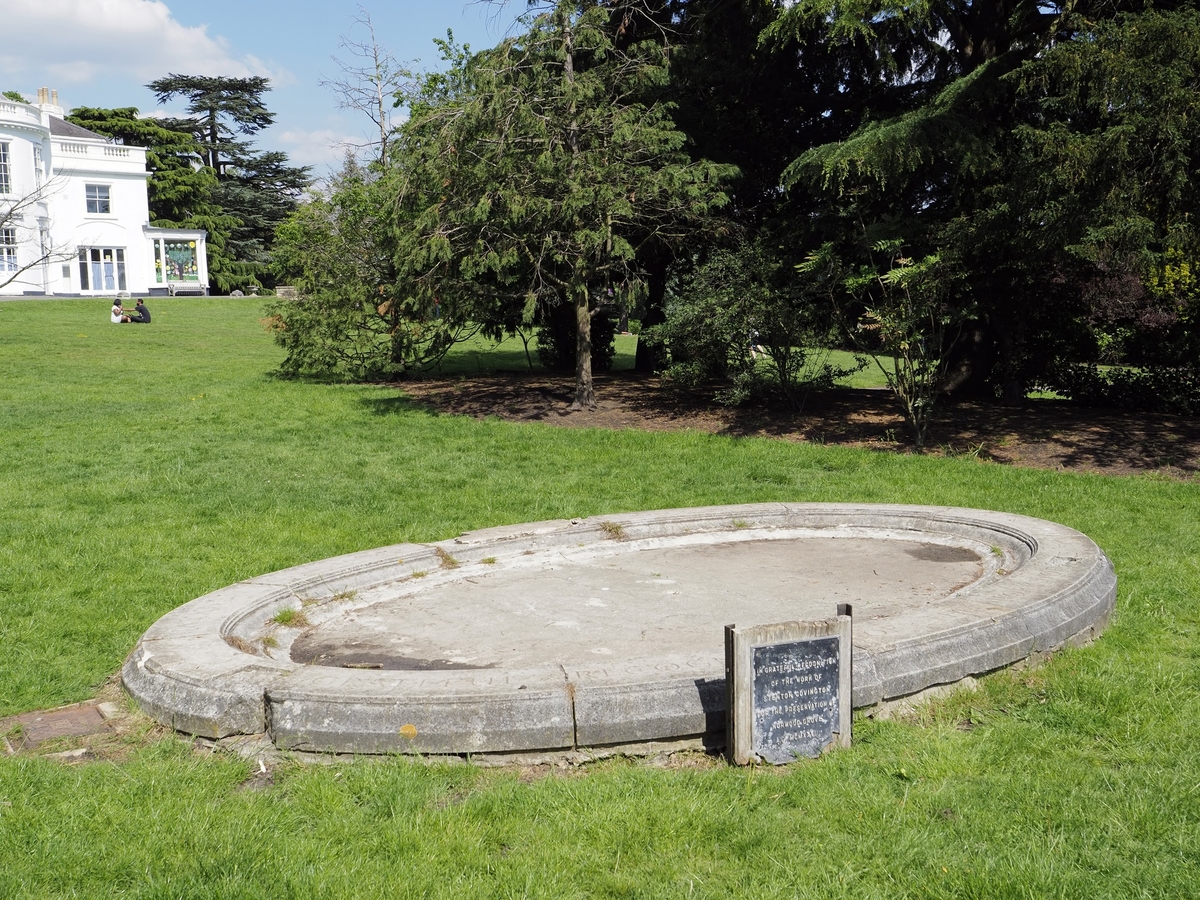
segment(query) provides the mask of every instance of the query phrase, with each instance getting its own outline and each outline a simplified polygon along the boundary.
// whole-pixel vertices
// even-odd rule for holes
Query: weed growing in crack
[[[283,627],[296,628],[306,627],[311,624],[301,609],[296,609],[289,606],[278,611],[271,619],[272,622]]]
[[[625,530],[621,524],[608,521],[599,522],[599,529],[603,532],[606,539],[613,540],[621,540],[625,538],[626,534]]]
[[[257,654],[257,649],[254,644],[237,635],[229,635],[227,634],[222,636],[224,641],[232,647],[244,653],[255,655]]]

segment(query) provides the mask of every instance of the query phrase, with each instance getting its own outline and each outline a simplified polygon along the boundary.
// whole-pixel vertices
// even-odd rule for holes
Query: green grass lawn
[[[530,340],[528,357],[523,342],[513,335],[497,342],[477,335],[454,346],[433,370],[434,375],[469,376],[497,373],[524,373],[530,371],[530,362],[535,373],[546,371],[538,359],[536,336]],[[854,372],[836,381],[839,386],[858,388],[886,387],[886,378],[875,362],[868,357],[841,350],[818,348],[809,351],[814,373],[826,364]],[[636,335],[618,334],[615,338],[615,349],[612,370],[618,372],[633,370],[638,339]],[[760,365],[766,378],[775,378],[769,359],[762,358]],[[866,360],[867,364],[859,369],[859,358]]]
[[[0,716],[84,699],[112,677],[142,631],[164,612],[215,587],[305,561],[394,542],[440,540],[463,530],[523,521],[685,505],[782,500],[901,502],[985,507],[1053,519],[1089,533],[1113,557],[1121,583],[1114,622],[1097,645],[1063,653],[1035,673],[1000,673],[904,722],[857,721],[852,749],[778,770],[736,770],[720,764],[668,769],[619,759],[528,781],[515,772],[390,759],[282,766],[265,790],[242,790],[254,762],[196,755],[182,738],[148,738],[126,761],[68,765],[35,756],[0,757],[0,897],[480,897],[978,897],[1193,897],[1200,866],[1200,487],[1151,477],[1117,478],[1009,468],[968,458],[930,458],[690,433],[607,432],[445,417],[412,406],[398,388],[285,382],[270,376],[281,355],[259,324],[259,300],[162,299],[150,327],[109,325],[107,301],[0,302]]]
[[[518,336],[508,336],[497,342],[476,334],[470,339],[455,345],[432,371],[432,375],[467,376],[498,373],[525,373],[530,371],[531,365],[534,372],[546,372],[537,355],[537,337],[530,338],[527,357],[525,345]],[[634,364],[638,337],[628,334],[617,334],[615,338],[615,347],[612,370],[617,372],[631,370]]]

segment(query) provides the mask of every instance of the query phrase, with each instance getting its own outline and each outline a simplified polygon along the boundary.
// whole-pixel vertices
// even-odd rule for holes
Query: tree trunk
[[[209,111],[208,122],[208,135],[210,146],[208,150],[208,163],[215,171],[219,179],[223,179],[224,175],[218,152],[218,147],[220,136],[216,106]]]
[[[570,408],[573,410],[594,409],[596,405],[592,375],[591,313],[589,307],[587,288],[577,288],[574,301],[577,327],[577,357],[575,398]]]
[[[377,112],[381,137],[380,144],[380,164],[386,167],[388,160],[388,128],[387,111],[383,89],[382,73],[380,73],[379,79],[376,84],[376,92]],[[379,65],[377,60],[377,72]]]
[[[596,405],[592,375],[592,363],[591,320],[587,285],[574,285],[573,290],[573,302],[575,307],[577,328],[576,385],[575,397],[570,410],[594,409]],[[570,25],[570,14],[565,7],[560,7],[564,57],[564,81],[568,86],[567,93],[570,98],[570,119],[567,132],[567,142],[572,158],[572,167],[579,154],[578,122],[575,117],[575,103],[572,87],[574,80],[573,37]]]

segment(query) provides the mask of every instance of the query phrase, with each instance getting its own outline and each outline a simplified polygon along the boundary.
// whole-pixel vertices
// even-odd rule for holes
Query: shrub
[[[1090,406],[1111,407],[1189,416],[1200,415],[1200,373],[1192,366],[1163,366],[1141,369],[1121,368],[1101,369],[1093,364],[1069,364],[1054,369],[1045,386],[1075,402]]]
[[[801,407],[807,390],[831,385],[834,378],[850,373],[828,366],[823,355],[814,356],[806,349],[827,344],[833,324],[828,304],[799,284],[787,262],[755,243],[719,253],[674,285],[666,306],[667,322],[647,330],[647,339],[661,341],[669,351],[668,375],[685,384],[696,385],[711,381],[724,381],[714,399],[732,405],[776,390],[793,409]]]

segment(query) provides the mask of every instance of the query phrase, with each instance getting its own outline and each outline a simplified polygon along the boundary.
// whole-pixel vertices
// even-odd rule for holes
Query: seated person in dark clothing
[[[135,323],[143,323],[147,324],[151,322],[151,316],[149,311],[142,300],[139,299],[135,307],[137,314],[129,318],[129,321]]]

